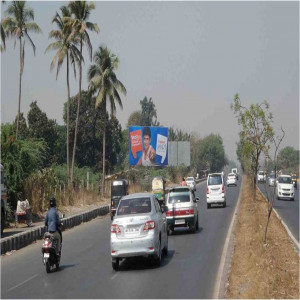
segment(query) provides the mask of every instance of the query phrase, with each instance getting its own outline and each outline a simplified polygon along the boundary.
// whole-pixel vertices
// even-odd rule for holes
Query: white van
[[[225,193],[224,180],[222,174],[223,173],[213,173],[208,175],[207,182],[207,191],[206,195],[207,203],[208,210],[211,206],[211,204],[223,204],[223,207],[226,207],[226,197]]]

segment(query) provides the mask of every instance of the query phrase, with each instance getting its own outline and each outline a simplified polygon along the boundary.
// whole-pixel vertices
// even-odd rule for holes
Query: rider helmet
[[[54,196],[50,196],[49,200],[50,204],[50,207],[56,207],[56,200]]]

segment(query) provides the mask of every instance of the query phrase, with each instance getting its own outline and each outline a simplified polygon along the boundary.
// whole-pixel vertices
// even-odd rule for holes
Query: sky
[[[95,2],[96,9],[90,14],[90,21],[99,24],[100,34],[91,32],[90,36],[94,51],[100,46],[106,45],[120,60],[117,76],[127,89],[127,95],[122,97],[123,111],[117,106],[117,116],[124,129],[131,112],[140,109],[140,102],[145,96],[152,99],[157,109],[158,121],[164,126],[177,128],[196,135],[202,138],[212,133],[219,134],[223,140],[226,155],[231,159],[236,159],[236,145],[240,128],[230,106],[236,93],[239,93],[242,104],[246,106],[268,100],[273,117],[273,127],[277,133],[282,125],[286,135],[281,147],[291,146],[299,150],[299,2],[250,2],[246,1],[220,2],[185,1],[167,2],[156,1],[124,2]],[[51,41],[48,37],[50,31],[55,27],[51,22],[56,12],[65,2],[49,2],[38,1],[27,3],[35,10],[35,20],[42,29],[43,34],[30,34],[36,46],[36,56],[27,42],[25,52],[25,65],[22,80],[22,94],[21,111],[27,114],[31,102],[36,100],[41,109],[47,113],[48,118],[56,119],[57,123],[63,124],[63,105],[67,98],[66,77],[66,65],[61,68],[57,81],[55,69],[50,73],[50,64],[55,52],[44,53],[47,46]],[[7,40],[7,49],[1,56],[1,123],[11,122],[16,118],[18,101],[19,57],[18,45],[14,48],[14,40]],[[83,89],[88,89],[87,71],[92,62],[84,49],[85,64],[83,68]],[[78,79],[70,75],[71,97],[78,93]],[[8,5],[7,3],[1,6],[1,19]]]

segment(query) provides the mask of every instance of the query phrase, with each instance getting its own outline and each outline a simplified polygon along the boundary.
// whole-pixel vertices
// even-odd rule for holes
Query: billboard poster
[[[158,127],[136,126],[129,126],[129,164],[132,166],[138,165],[147,166],[168,166],[168,127]]]

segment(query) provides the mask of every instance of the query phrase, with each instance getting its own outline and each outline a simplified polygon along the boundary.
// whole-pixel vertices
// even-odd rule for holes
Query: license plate
[[[44,258],[49,258],[50,256],[50,254],[48,253],[44,253]]]
[[[176,225],[181,224],[185,224],[185,220],[183,219],[178,219],[180,220],[175,220],[175,223]]]
[[[138,231],[136,228],[126,228],[125,231],[127,233],[134,233]]]

